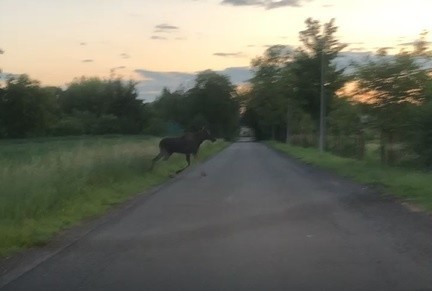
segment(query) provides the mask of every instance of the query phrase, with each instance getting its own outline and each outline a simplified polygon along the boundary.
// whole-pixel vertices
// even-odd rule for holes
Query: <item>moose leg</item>
[[[190,154],[188,154],[186,155],[187,167],[191,166],[190,165]]]
[[[155,163],[160,159],[161,159],[163,155],[161,151],[156,157],[152,159],[152,162],[150,168],[150,172],[154,167]]]
[[[170,156],[172,154],[170,154],[164,150],[161,150],[158,155],[154,158],[153,157],[151,165],[150,170],[152,170],[156,162],[162,158],[163,156],[164,160],[167,160]]]
[[[165,152],[163,160],[165,161],[169,159],[169,157],[173,154],[169,152]]]
[[[198,163],[199,161],[198,153],[195,153],[194,156],[195,163]],[[202,170],[200,174],[201,174],[202,178],[203,177],[207,176],[206,172],[203,170]]]
[[[190,154],[186,154],[186,156],[187,166],[181,169],[176,172],[177,174],[181,172],[186,169],[186,168],[190,166]]]

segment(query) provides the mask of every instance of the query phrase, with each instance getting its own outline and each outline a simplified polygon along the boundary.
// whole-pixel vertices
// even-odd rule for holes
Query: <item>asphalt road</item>
[[[390,198],[377,194],[372,190],[287,158],[258,143],[236,143],[205,163],[186,172],[145,200],[141,200],[111,221],[100,226],[7,285],[0,290],[62,291],[77,290],[249,290],[419,290],[432,290],[432,219],[428,215],[413,212]],[[200,176],[201,170],[206,170],[207,176]]]

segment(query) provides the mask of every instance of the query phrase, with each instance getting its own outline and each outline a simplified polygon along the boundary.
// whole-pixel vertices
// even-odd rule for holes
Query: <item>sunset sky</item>
[[[337,35],[342,42],[348,43],[347,52],[357,53],[375,50],[379,47],[394,47],[396,52],[404,43],[414,41],[423,30],[432,31],[432,0],[278,0],[128,0],[0,0],[0,68],[5,73],[19,74],[25,73],[47,85],[63,86],[75,77],[84,76],[108,77],[111,69],[125,78],[140,81],[139,89],[142,98],[152,100],[164,85],[174,89],[181,84],[191,82],[194,73],[207,69],[221,71],[233,77],[235,84],[249,78],[248,69],[251,59],[262,54],[268,45],[285,44],[295,47],[299,45],[298,33],[305,28],[304,21],[308,16],[325,23],[334,17],[339,30]]]

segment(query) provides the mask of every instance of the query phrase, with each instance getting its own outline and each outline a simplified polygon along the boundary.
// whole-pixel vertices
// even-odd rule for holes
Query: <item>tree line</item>
[[[276,45],[267,49],[263,56],[258,57],[251,62],[254,73],[249,90],[243,93],[242,100],[245,111],[241,122],[254,128],[259,139],[276,139],[304,146],[317,146],[320,127],[320,95],[324,93],[326,149],[345,156],[364,158],[366,144],[375,142],[378,146],[382,163],[393,165],[398,164],[405,158],[409,157],[423,165],[432,166],[432,55],[426,39],[426,33],[422,33],[419,39],[413,42],[411,49],[402,49],[397,55],[390,55],[384,47],[364,60],[354,62],[346,67],[339,69],[335,60],[346,46],[336,38],[337,27],[333,19],[327,23],[322,23],[309,17],[305,22],[306,28],[298,34],[302,45],[295,49],[281,45]]]
[[[105,79],[84,77],[73,80],[66,88],[40,86],[39,82],[30,78],[26,75],[12,76],[0,88],[0,138],[21,138],[25,137],[106,134],[150,134],[154,135],[175,134],[188,130],[194,130],[203,126],[207,126],[219,137],[231,139],[235,136],[239,120],[239,107],[236,97],[236,89],[227,76],[220,75],[212,71],[204,71],[196,76],[195,86],[189,90],[171,92],[165,88],[155,102],[147,103],[137,97],[136,82],[113,78]]]

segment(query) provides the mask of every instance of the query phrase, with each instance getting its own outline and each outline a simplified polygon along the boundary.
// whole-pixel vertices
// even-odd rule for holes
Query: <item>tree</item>
[[[163,89],[160,96],[153,102],[152,106],[157,117],[155,117],[159,123],[163,121],[165,130],[171,129],[172,133],[176,133],[176,129],[197,130],[204,126],[208,127],[215,136],[231,139],[236,135],[239,124],[239,101],[236,97],[236,89],[227,76],[222,75],[210,70],[206,70],[198,74],[195,79],[194,87],[187,91],[179,91],[171,92],[166,88]]]
[[[335,19],[331,19],[328,23],[321,25],[318,20],[314,20],[308,17],[305,22],[307,28],[299,33],[300,39],[302,45],[295,53],[291,71],[295,79],[294,84],[297,97],[302,101],[298,102],[303,105],[303,109],[310,115],[316,124],[318,124],[320,113],[320,94],[321,76],[322,66],[324,69],[324,75],[326,104],[326,110],[328,111],[332,99],[338,89],[342,87],[345,81],[343,75],[344,69],[338,70],[333,61],[347,45],[336,39],[337,26],[335,26]]]
[[[103,113],[106,115],[110,115],[117,118],[119,122],[118,127],[120,132],[128,134],[136,134],[141,132],[146,119],[143,108],[143,101],[139,99],[135,88],[136,82],[130,80],[126,82],[119,78],[117,79],[111,79],[106,82],[105,95],[108,100],[108,104],[106,112]],[[115,125],[110,128],[114,129]]]
[[[197,118],[200,118],[199,122],[204,123],[210,128],[214,135],[228,139],[232,139],[236,136],[239,125],[239,103],[236,97],[236,89],[227,76],[219,74],[211,70],[207,70],[197,74],[195,81],[195,85],[187,94],[189,113],[191,117],[189,126],[197,125]]]
[[[60,101],[61,109],[65,116],[69,117],[74,116],[81,120],[85,129],[85,133],[118,133],[135,134],[141,132],[147,119],[144,113],[143,102],[137,98],[138,95],[135,88],[136,83],[131,81],[126,82],[119,78],[116,79],[102,80],[98,78],[83,78],[85,77],[73,81],[61,96]]]
[[[333,19],[322,26],[318,21],[309,18],[305,21],[307,28],[299,33],[302,46],[293,51],[288,46],[278,45],[269,48],[262,57],[255,59],[252,63],[254,75],[251,81],[253,87],[245,114],[245,119],[255,127],[258,137],[284,139],[288,141],[290,134],[299,133],[305,130],[312,131],[305,134],[311,134],[317,126],[319,118],[320,98],[321,61],[324,60],[326,87],[326,94],[329,100],[339,88],[343,85],[342,70],[337,70],[332,61],[336,58],[338,54],[345,46],[336,39],[334,35],[337,30]]]
[[[419,156],[419,160],[421,165],[432,169],[432,146],[431,148],[432,140],[432,77],[426,82],[425,97],[425,102],[420,105],[412,106],[410,112],[409,130],[407,136],[408,143],[414,151]]]
[[[330,151],[341,155],[363,159],[365,148],[365,143],[362,124],[362,114],[360,105],[353,102],[346,97],[342,96],[334,98],[328,118],[328,130],[327,145]]]
[[[83,77],[79,79],[74,79],[68,86],[68,87],[62,95],[60,101],[62,112],[69,114],[73,113],[74,111],[87,112],[94,114],[97,117],[101,115],[109,109],[109,102],[108,98],[105,98],[105,82],[98,78],[87,78]]]
[[[286,68],[291,60],[291,50],[288,46],[276,45],[267,49],[262,57],[258,57],[252,61],[252,69],[255,75],[251,80],[252,89],[248,93],[249,97],[244,116],[249,125],[255,129],[258,138],[277,138],[282,139],[281,136],[286,133],[281,131],[286,127],[288,104],[288,99],[290,95],[291,87],[284,85],[289,83],[289,72]]]
[[[167,134],[177,134],[185,128],[188,123],[189,116],[188,116],[186,107],[188,103],[186,97],[185,92],[181,91],[170,92],[166,87],[162,91],[160,96],[153,102],[153,106],[158,115],[161,120],[165,120],[165,130]]]
[[[392,56],[388,55],[385,49],[379,50],[375,56],[369,59],[363,64],[357,64],[356,67],[355,79],[357,83],[357,89],[356,96],[366,102],[370,104],[371,112],[374,116],[376,121],[375,126],[380,132],[381,156],[381,161],[385,164],[395,164],[395,158],[394,153],[391,149],[391,146],[402,139],[409,127],[410,108],[423,104],[426,100],[427,96],[427,85],[431,78],[428,68],[425,65],[429,59],[425,43],[421,41],[417,43],[412,51],[401,50],[397,55]]]
[[[54,120],[56,112],[56,97],[52,88],[42,88],[38,82],[29,78],[27,75],[19,75],[21,76],[9,78],[6,82],[6,86],[0,91],[0,122],[2,129],[3,135],[7,137],[24,137],[29,136],[42,135],[46,133],[49,126]]]

